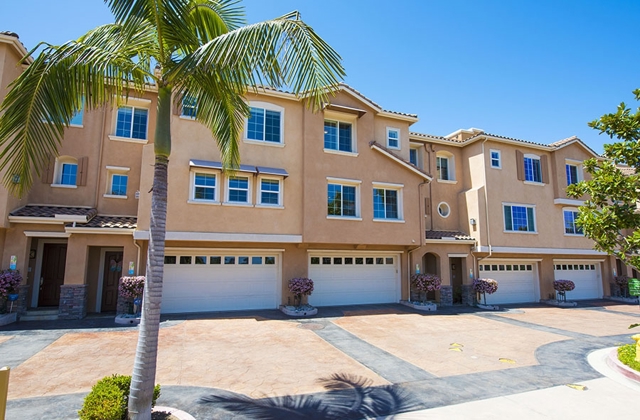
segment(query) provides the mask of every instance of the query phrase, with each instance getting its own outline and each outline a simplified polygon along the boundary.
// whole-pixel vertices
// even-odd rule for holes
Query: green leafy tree
[[[638,209],[640,198],[640,107],[634,113],[622,102],[616,112],[604,115],[599,119],[588,123],[591,127],[619,141],[604,146],[604,159],[590,159],[584,162],[584,168],[591,175],[591,179],[570,186],[567,191],[569,196],[576,198],[587,197],[584,205],[580,207],[578,223],[583,229],[586,236],[594,240],[596,249],[618,257],[627,264],[639,269],[640,265],[640,213]],[[640,101],[640,89],[633,91],[636,100]],[[620,166],[626,166],[625,170],[621,170]]]
[[[12,84],[0,110],[0,168],[5,170],[4,185],[20,197],[32,186],[34,173],[38,175],[51,155],[57,155],[64,133],[75,111],[84,106],[89,110],[120,103],[131,92],[142,93],[153,84],[158,96],[154,144],[155,158],[146,285],[129,402],[129,414],[131,419],[149,419],[155,378],[162,288],[167,204],[167,169],[171,148],[171,116],[172,100],[179,104],[185,96],[197,109],[196,119],[210,129],[220,151],[225,168],[232,169],[239,165],[238,139],[249,110],[244,98],[246,93],[262,85],[287,88],[295,94],[303,94],[307,105],[316,110],[326,101],[344,75],[340,56],[293,12],[276,19],[249,25],[244,23],[244,10],[236,0],[104,0],[114,15],[115,22],[95,28],[76,40],[57,46],[43,43],[30,52],[34,60]]]

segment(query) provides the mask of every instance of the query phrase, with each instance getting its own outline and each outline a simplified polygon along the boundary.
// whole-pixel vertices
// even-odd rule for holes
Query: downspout
[[[136,266],[136,276],[139,276],[139,271],[141,252],[141,248],[134,236],[133,241],[134,245],[137,249]]]
[[[430,209],[429,216],[430,214],[430,230],[433,230],[433,219],[434,221],[433,204],[432,185],[433,184],[429,183],[429,195],[430,201],[429,205]],[[431,176],[432,172],[432,153],[436,151],[433,147],[433,144],[429,144],[430,150],[427,148],[427,144],[424,145],[426,151],[428,155],[428,172]],[[422,219],[425,218],[423,214]]]

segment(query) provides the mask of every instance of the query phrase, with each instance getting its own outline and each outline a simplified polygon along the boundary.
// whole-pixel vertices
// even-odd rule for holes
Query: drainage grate
[[[311,330],[313,331],[320,330],[324,329],[326,327],[322,324],[318,323],[302,323],[298,325],[299,328]]]

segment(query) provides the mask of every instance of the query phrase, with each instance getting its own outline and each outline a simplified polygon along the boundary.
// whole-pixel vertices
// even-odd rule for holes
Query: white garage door
[[[479,266],[481,278],[490,278],[498,281],[498,290],[493,294],[486,296],[487,304],[503,304],[537,302],[536,284],[537,280],[536,269],[536,264],[531,262],[521,262],[516,260],[510,261],[497,261],[493,260],[488,262],[482,262]]]
[[[214,250],[199,251],[167,251],[165,258],[162,309],[162,313],[172,313],[218,311],[250,309],[273,309],[278,307],[280,262],[280,256],[275,253],[250,253]]]
[[[555,280],[565,279],[575,282],[575,290],[566,293],[567,300],[586,299],[598,299],[602,297],[599,263],[586,261],[554,261],[554,274]]]
[[[309,255],[309,276],[314,282],[314,291],[308,300],[311,305],[318,306],[381,303],[391,303],[399,301],[400,276],[399,264],[400,256],[396,254],[353,254],[336,252],[331,254],[315,255]]]

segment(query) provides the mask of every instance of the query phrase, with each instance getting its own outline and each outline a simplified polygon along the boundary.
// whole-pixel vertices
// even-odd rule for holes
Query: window
[[[347,152],[353,152],[353,135],[352,124],[349,123],[331,120],[324,120],[324,148],[326,149]]]
[[[274,206],[282,206],[281,197],[281,184],[280,180],[276,179],[265,178],[261,178],[260,181],[259,202],[261,205]]]
[[[332,183],[328,183],[328,198],[327,202],[328,208],[328,216],[343,217],[358,217],[357,186],[353,185],[345,185]]]
[[[373,203],[374,219],[392,219],[396,220],[403,219],[400,210],[401,195],[399,189],[381,188],[373,188]]]
[[[438,206],[438,212],[441,217],[446,218],[450,215],[450,206],[445,202],[440,202]]]
[[[440,180],[448,180],[450,179],[449,174],[449,159],[446,157],[441,157],[439,156],[436,158],[438,178]]]
[[[127,190],[128,176],[121,174],[113,174],[111,177],[111,188],[110,195],[125,196],[127,195]]]
[[[107,166],[107,188],[104,197],[109,198],[127,199],[128,179],[128,173],[131,168],[125,167]]]
[[[70,185],[74,186],[77,185],[77,173],[78,165],[75,163],[61,163],[60,179],[59,184],[64,185]]]
[[[504,213],[505,231],[530,232],[536,232],[535,226],[534,207],[529,206],[503,205]]]
[[[283,112],[283,108],[268,103],[260,102],[250,102],[250,115],[246,122],[246,139],[252,141],[256,141],[274,144],[277,143],[283,143],[282,118]]]
[[[230,176],[227,181],[227,201],[231,203],[243,203],[250,204],[249,195],[249,178],[240,176]]]
[[[83,124],[84,105],[84,101],[83,100],[83,104],[80,109],[75,112],[70,121],[70,126],[80,126],[80,128]]]
[[[563,210],[565,234],[576,235],[584,235],[583,229],[575,223],[578,218],[578,210]]]
[[[396,149],[400,149],[400,131],[397,129],[391,128],[387,128],[387,147],[389,148]]]
[[[116,129],[115,134],[117,137],[137,139],[145,140],[147,137],[148,109],[129,106],[123,106],[118,109],[117,114]]]
[[[565,167],[566,168],[566,172],[567,186],[578,183],[581,179],[581,169],[579,165],[573,164],[566,164]]]
[[[532,182],[542,183],[542,175],[540,158],[536,156],[532,156],[524,155],[524,166],[525,180]]]
[[[196,102],[196,98],[189,96],[185,96],[182,101],[181,117],[192,119],[196,119],[196,108],[197,110]]]
[[[416,166],[418,166],[418,150],[414,148],[411,148],[410,151],[410,163],[411,163]]]
[[[498,150],[492,150],[494,149],[490,150],[491,166],[493,168],[501,169],[501,152]]]
[[[217,201],[216,187],[217,181],[217,175],[213,173],[199,172],[193,172],[193,181],[192,198],[193,200],[210,201]]]

